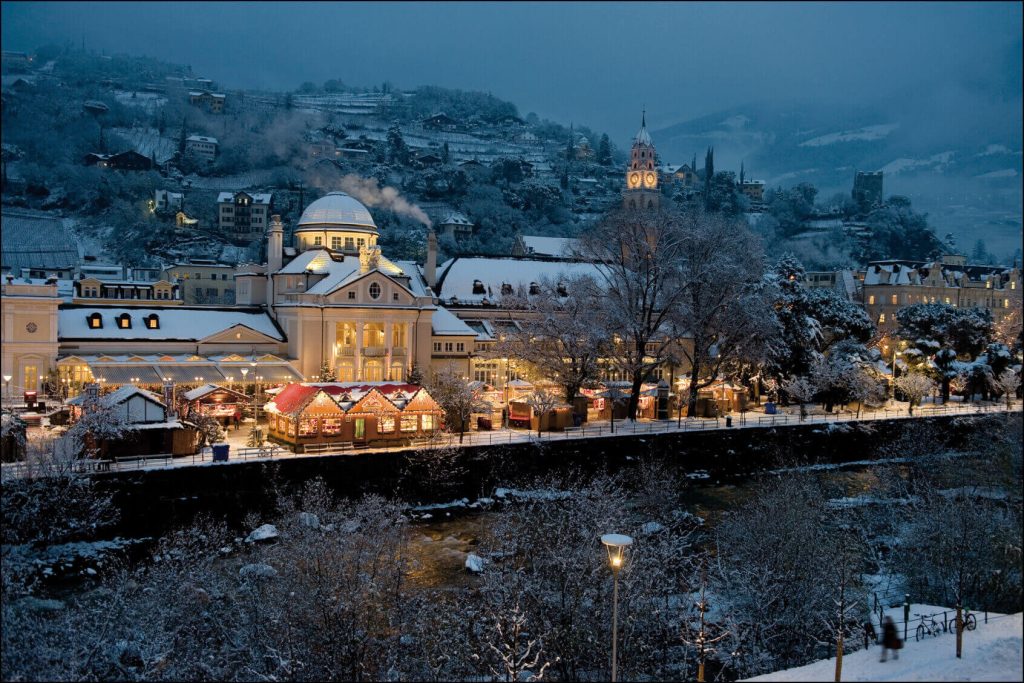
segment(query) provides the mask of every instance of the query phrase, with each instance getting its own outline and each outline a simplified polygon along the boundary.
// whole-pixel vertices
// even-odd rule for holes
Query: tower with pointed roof
[[[642,115],[642,122],[641,127],[634,139],[629,163],[626,171],[625,186],[623,193],[623,207],[634,209],[653,209],[658,207],[660,202],[660,193],[658,185],[658,171],[656,167],[656,152],[646,126],[646,111]]]

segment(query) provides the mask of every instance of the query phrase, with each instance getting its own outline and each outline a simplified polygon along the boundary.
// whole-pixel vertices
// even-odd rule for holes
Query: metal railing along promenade
[[[794,414],[735,413],[715,418],[688,418],[661,420],[598,422],[558,431],[539,432],[522,429],[504,429],[447,434],[444,438],[418,440],[409,445],[381,447],[370,447],[348,442],[306,445],[306,453],[299,454],[278,445],[232,449],[226,464],[239,461],[272,460],[284,458],[325,457],[359,453],[377,453],[437,448],[511,445],[522,443],[540,443],[640,435],[652,435],[727,430],[760,429],[782,426],[819,425],[886,420],[899,420],[943,416],[968,416],[1021,411],[1018,406],[1008,410],[1005,405],[947,404],[942,406],[916,408],[911,416],[906,409],[887,409],[871,411],[812,414],[802,418]],[[201,465],[205,463],[217,464],[210,448],[206,447],[196,454],[181,456],[162,454],[101,460],[81,460],[75,462],[75,470],[84,473],[136,471]],[[2,464],[3,478],[32,475],[32,466],[24,463]]]

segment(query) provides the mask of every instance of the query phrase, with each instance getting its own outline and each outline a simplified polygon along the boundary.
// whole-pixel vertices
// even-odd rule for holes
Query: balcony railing
[[[367,346],[362,349],[362,355],[366,357],[382,357],[386,355],[386,347],[382,346]]]
[[[343,357],[354,357],[354,347],[342,347],[339,352],[339,355]]]
[[[404,358],[407,353],[407,347],[392,346],[391,351],[392,358]]]

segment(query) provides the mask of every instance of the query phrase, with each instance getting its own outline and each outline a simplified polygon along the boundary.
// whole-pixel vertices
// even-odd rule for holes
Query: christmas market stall
[[[188,418],[198,415],[207,415],[213,417],[226,426],[241,420],[251,402],[251,398],[242,393],[214,384],[205,384],[182,394],[180,410],[183,416]]]
[[[332,383],[291,384],[286,386],[265,406],[268,420],[268,436],[272,440],[292,446],[299,450],[314,444],[351,443],[355,445],[401,445],[430,434],[440,426],[443,411],[425,389],[416,385],[388,383]]]

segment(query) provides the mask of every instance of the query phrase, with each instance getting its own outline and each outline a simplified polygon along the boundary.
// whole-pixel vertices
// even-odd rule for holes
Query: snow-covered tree
[[[663,363],[675,344],[670,322],[688,292],[680,278],[680,268],[684,260],[686,223],[701,220],[695,214],[685,215],[672,209],[640,210],[622,208],[613,211],[592,230],[581,238],[580,255],[601,265],[597,270],[598,288],[590,298],[603,304],[596,312],[596,318],[604,322],[602,332],[610,342],[607,356],[632,381],[632,390],[628,405],[629,418],[636,419],[641,384]]]
[[[218,420],[210,415],[202,414],[197,414],[190,417],[189,420],[193,425],[198,433],[199,439],[198,447],[202,448],[207,445],[217,443],[223,440],[224,436],[224,432]]]
[[[752,347],[773,345],[781,332],[762,287],[763,261],[760,243],[746,227],[718,215],[695,212],[685,215],[681,230],[683,243],[678,264],[673,264],[683,296],[669,316],[674,338],[688,337],[687,342],[679,344],[676,350],[689,364],[688,415],[695,415],[699,391],[716,381],[724,367],[743,357],[757,356]]]
[[[490,413],[492,406],[479,391],[470,386],[466,379],[451,367],[435,373],[428,389],[430,394],[445,411],[447,428],[458,432],[461,444],[465,432],[470,426],[473,413]]]
[[[521,303],[530,313],[520,323],[520,328],[510,332],[496,346],[495,355],[513,357],[526,362],[538,369],[542,375],[563,385],[565,402],[571,402],[582,387],[596,379],[598,371],[597,363],[605,339],[601,332],[602,327],[595,314],[599,307],[593,297],[597,289],[593,281],[569,278],[561,282],[542,281],[539,294],[522,298]]]
[[[817,384],[813,380],[803,377],[797,377],[783,382],[782,387],[788,396],[794,400],[799,404],[800,418],[803,421],[807,415],[806,404],[812,401],[818,392]]]
[[[1013,400],[1021,383],[1021,378],[1019,374],[1010,368],[1008,368],[1001,373],[996,380],[996,385],[999,391],[1002,393],[1006,403],[1007,409],[1011,409]]]
[[[920,405],[922,399],[930,393],[935,386],[933,380],[921,372],[910,372],[896,379],[896,388],[906,396],[908,401],[908,414],[912,415],[914,407]]]
[[[84,397],[79,418],[67,431],[65,437],[68,443],[77,444],[77,452],[89,457],[98,457],[105,454],[109,443],[127,437],[135,428],[127,419],[124,412],[105,402],[102,397],[87,392]]]

